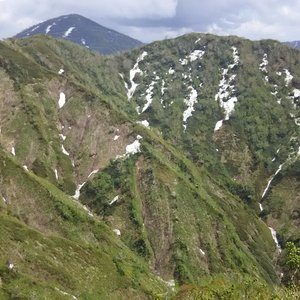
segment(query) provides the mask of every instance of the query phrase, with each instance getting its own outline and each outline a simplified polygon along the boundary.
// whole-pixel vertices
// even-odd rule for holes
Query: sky
[[[143,42],[149,42],[166,38],[170,38],[190,32],[206,32],[222,35],[237,35],[255,40],[269,38],[284,41],[300,40],[300,0],[166,0],[86,0],[82,1],[72,0],[0,0],[0,38],[10,37],[33,25],[51,18],[72,13],[76,13],[91,19],[104,26],[111,28],[135,38]]]

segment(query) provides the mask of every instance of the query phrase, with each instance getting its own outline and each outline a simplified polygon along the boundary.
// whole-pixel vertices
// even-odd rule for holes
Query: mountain
[[[38,298],[117,299],[158,299],[171,298],[238,299],[243,297],[269,299],[292,299],[289,295],[299,296],[299,290],[278,290],[281,282],[289,282],[292,274],[285,262],[286,244],[289,240],[299,246],[300,149],[299,114],[300,80],[300,52],[274,40],[252,41],[236,37],[220,37],[207,34],[189,34],[175,39],[156,42],[117,56],[101,56],[69,42],[46,36],[35,36],[24,39],[7,40],[0,43],[0,129],[0,192],[1,238],[0,256],[1,298]]]
[[[286,42],[286,44],[294,48],[300,49],[300,41],[294,41],[290,42]]]
[[[141,42],[111,29],[104,27],[89,19],[76,14],[68,15],[57,17],[35,25],[17,34],[14,38],[24,38],[39,34],[45,34],[57,38],[68,40],[81,45],[92,50],[99,52],[102,54],[111,54],[125,51],[142,45]]]

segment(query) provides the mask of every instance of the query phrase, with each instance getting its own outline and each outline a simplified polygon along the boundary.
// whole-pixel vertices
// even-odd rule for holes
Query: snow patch
[[[271,232],[271,234],[277,249],[278,249],[279,252],[282,252],[282,250],[279,243],[277,238],[277,234],[275,230],[271,227],[269,227],[269,228]]]
[[[219,120],[215,125],[214,132],[218,131],[223,125],[223,120]]]
[[[145,50],[137,59],[137,60],[133,68],[129,71],[131,87],[130,88],[126,87],[126,83],[125,86],[127,89],[127,97],[129,101],[132,97],[138,85],[138,84],[134,82],[134,79],[137,73],[142,74],[144,73],[139,69],[139,62],[141,62],[148,54]]]
[[[299,118],[295,118],[294,121],[297,126],[300,126],[300,116]]]
[[[52,26],[56,25],[55,21],[54,23],[48,26],[47,27],[45,33],[48,34],[51,30]]]
[[[234,63],[229,65],[228,68],[223,69],[222,76],[222,78],[219,84],[219,90],[217,94],[215,96],[215,101],[219,101],[219,105],[225,112],[225,116],[223,120],[218,121],[215,126],[214,131],[218,130],[222,127],[223,123],[224,120],[229,120],[230,117],[234,111],[234,109],[235,105],[238,100],[237,97],[232,95],[235,91],[235,86],[230,84],[235,80],[236,76],[236,74],[231,74],[233,75],[229,76],[229,71],[239,64],[239,58],[238,51],[236,47],[232,47]]]
[[[117,236],[121,236],[121,231],[118,229],[113,229],[113,231]]]
[[[61,147],[63,154],[67,155],[68,157],[70,155],[69,152],[68,153],[64,147],[64,145],[61,145]]]
[[[13,147],[12,146],[11,153],[14,157],[16,155],[15,152],[15,148]]]
[[[84,183],[78,185],[75,191],[75,193],[72,197],[77,200],[78,200],[80,196],[80,192],[81,188],[85,185],[86,182],[82,182]]]
[[[136,110],[137,114],[140,115],[141,114],[140,111],[140,106],[137,106],[135,110]]]
[[[284,69],[286,75],[285,80],[285,86],[287,87],[291,82],[293,78],[293,77],[289,71],[288,69]]]
[[[142,112],[146,111],[149,107],[151,104],[153,100],[153,91],[154,85],[156,82],[157,81],[152,81],[147,90],[146,91],[146,103],[142,109]]]
[[[59,136],[64,142],[66,138],[66,136],[62,134],[61,134],[59,134]]]
[[[115,141],[119,139],[120,135],[115,135],[113,140]]]
[[[172,291],[176,290],[175,289],[175,280],[173,279],[167,281],[163,279],[159,276],[156,277],[162,282],[169,288],[171,288]]]
[[[191,91],[188,99],[184,99],[184,103],[187,105],[187,109],[183,112],[183,125],[185,131],[186,129],[186,127],[187,119],[191,117],[192,116],[192,112],[195,111],[194,106],[197,102],[197,98],[198,94],[196,90],[191,86],[188,87]]]
[[[146,120],[142,120],[144,121],[138,121],[135,123],[140,124],[146,127],[149,127],[149,122]]]
[[[185,59],[179,59],[179,61],[181,64],[182,65],[187,65],[188,63],[188,62],[187,58],[183,58]]]
[[[161,97],[160,101],[162,106],[164,107],[162,108],[165,108],[163,96],[164,96],[165,90],[167,90],[167,88],[165,88],[165,81],[166,80],[162,79],[161,93]]]
[[[25,165],[23,165],[23,169],[28,172],[29,172],[29,170],[27,166]]]
[[[175,73],[175,72],[174,68],[173,70],[171,66],[170,69],[168,71],[169,74],[171,75]]]
[[[131,144],[127,145],[126,148],[126,156],[132,155],[137,153],[141,152],[140,147],[141,145],[139,140],[141,140],[138,137],[140,136],[137,136],[137,139]]]
[[[200,253],[204,256],[207,254],[200,248],[199,249]]]
[[[77,300],[77,296],[76,298],[75,296],[61,290],[56,287],[55,286],[55,290],[56,290],[62,294],[62,295],[67,296],[71,296],[73,300]]]
[[[294,89],[293,92],[294,95],[292,96],[295,98],[299,98],[300,96],[300,90],[296,89]]]
[[[197,44],[201,39],[202,38],[199,38],[193,43]]]
[[[84,210],[88,213],[89,216],[93,217],[93,215],[91,211],[90,211],[86,205],[84,205],[82,206]]]
[[[66,97],[64,93],[62,92],[60,92],[58,103],[60,109],[61,108],[65,105],[66,99]]]
[[[266,188],[264,190],[261,198],[264,198],[272,182],[275,177],[282,169],[283,164],[281,164],[276,171],[271,177],[267,184]]]
[[[9,263],[8,267],[11,271],[14,267],[14,264],[13,263]]]
[[[275,96],[275,98],[277,98],[278,90],[278,85],[276,84],[273,85],[274,89],[274,92],[271,92],[271,95]],[[278,103],[278,100],[277,101]]]
[[[165,92],[165,90],[168,88],[165,88],[165,81],[166,80],[162,79],[161,91],[161,95],[163,96]]]
[[[268,58],[267,54],[265,53],[263,57],[262,62],[259,66],[259,70],[260,70],[265,73],[268,73],[267,68],[266,68],[269,63],[267,58]]]
[[[231,97],[230,99],[225,102],[222,102],[221,105],[225,111],[225,120],[229,120],[230,115],[234,112],[234,108],[235,104],[238,100],[237,97]]]
[[[232,69],[239,64],[240,58],[239,60],[239,55],[238,51],[236,47],[232,46],[231,48],[232,50],[232,54],[234,62],[228,66],[231,70]]]
[[[296,89],[294,89],[293,92],[293,96],[291,97],[292,101],[293,108],[296,109],[297,109],[297,103],[299,100],[300,94],[300,90]]]
[[[63,35],[64,38],[68,37],[72,32],[75,28],[76,27],[70,27]]]
[[[93,170],[88,176],[89,179],[92,175],[93,175],[99,172],[99,169],[95,169],[97,170]]]
[[[202,58],[205,53],[205,51],[201,50],[195,50],[192,52],[184,58],[183,59],[179,59],[179,61],[181,64],[182,65],[187,65],[189,61],[192,62],[198,59],[202,59]]]
[[[187,57],[189,58],[191,62],[197,60],[197,59],[201,59],[205,53],[205,51],[201,50],[195,50]]]
[[[109,203],[110,206],[114,204],[114,203],[118,201],[119,197],[119,195],[118,195],[114,197]]]
[[[175,289],[175,280],[174,279],[170,279],[172,280],[165,281],[166,285],[170,288],[171,288],[172,291],[176,290]]]
[[[259,203],[259,207],[261,212],[263,211],[263,207],[261,203]]]
[[[56,168],[54,171],[56,180],[58,180],[58,172]]]
[[[64,69],[60,69],[58,72],[59,75],[62,75],[64,73]]]
[[[118,155],[116,158],[116,159],[130,157],[128,156],[136,154],[140,152],[141,152],[140,147],[141,145],[139,140],[143,138],[139,135],[137,135],[136,140],[132,143],[126,146],[126,153],[122,155]]]
[[[82,45],[86,45],[86,40],[83,38],[81,38],[81,41]]]
[[[41,26],[39,25],[37,26],[36,26],[30,31],[33,32],[39,28]]]

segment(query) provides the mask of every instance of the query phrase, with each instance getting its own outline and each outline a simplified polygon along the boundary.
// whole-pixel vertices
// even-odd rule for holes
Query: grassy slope
[[[83,181],[92,170],[105,167],[110,159],[121,153],[132,138],[131,132],[143,134],[144,139],[143,156],[136,161],[131,159],[123,164],[110,166],[91,182],[92,189],[97,190],[93,197],[84,197],[90,185],[86,186],[82,199],[103,216],[107,224],[121,229],[123,242],[147,261],[167,279],[174,276],[181,282],[197,282],[203,275],[227,272],[238,272],[264,278],[267,282],[276,282],[276,277],[271,261],[274,246],[267,228],[241,200],[232,195],[240,188],[231,181],[230,176],[240,176],[241,170],[231,169],[230,159],[225,165],[219,162],[220,156],[214,149],[225,141],[223,137],[216,141],[212,134],[214,124],[222,115],[213,99],[219,82],[219,66],[225,67],[231,56],[230,45],[238,44],[244,66],[239,69],[239,91],[249,98],[269,97],[269,90],[259,80],[256,66],[250,67],[271,44],[255,45],[254,57],[248,55],[253,46],[250,42],[232,38],[229,42],[209,36],[201,38],[209,51],[217,51],[217,58],[212,54],[200,64],[203,71],[199,75],[193,65],[193,80],[198,86],[203,80],[206,84],[197,108],[201,113],[189,120],[187,134],[182,133],[181,115],[184,108],[182,102],[187,93],[187,87],[181,85],[181,72],[188,72],[178,62],[178,57],[188,54],[194,43],[196,36],[192,35],[177,40],[154,44],[145,48],[149,53],[151,64],[140,63],[147,76],[138,87],[137,94],[143,91],[151,81],[152,72],[156,71],[161,77],[172,65],[180,75],[176,79],[166,78],[168,89],[165,102],[174,100],[174,105],[164,112],[159,106],[158,86],[155,90],[153,106],[141,119],[147,118],[155,129],[148,131],[130,126],[123,132],[126,137],[113,153],[100,165],[90,162],[92,141],[98,139],[98,135],[89,134],[101,119],[102,124],[97,130],[102,132],[108,127],[106,137],[96,147],[114,138],[113,124],[123,125],[126,120],[134,119],[135,106],[144,102],[136,96],[130,104],[126,101],[124,84],[117,72],[128,73],[141,49],[119,58],[103,58],[73,45],[46,37],[36,37],[9,43],[1,47],[2,55],[6,57],[6,64],[2,65],[21,92],[24,109],[13,121],[34,119],[37,126],[24,126],[24,134],[20,135],[20,149],[24,150],[28,136],[38,137],[32,144],[39,145],[39,160],[49,162],[45,174],[36,167],[36,172],[70,194],[74,191],[74,184]],[[261,102],[256,104],[249,110],[238,107],[228,131],[234,135],[238,134],[242,144],[247,146],[251,151],[249,162],[244,169],[257,167],[257,161],[266,162],[278,145],[272,142],[271,147],[255,142],[255,138],[264,139],[268,132],[259,137],[254,134],[265,125],[258,122],[257,128],[249,135],[241,130],[244,121],[253,114],[253,110],[262,111]],[[73,212],[59,206],[54,208],[64,219],[56,229],[57,219],[44,226],[43,222],[33,223],[38,219],[39,211],[35,212],[32,208],[38,206],[34,201],[27,208],[24,202],[12,208],[17,217],[38,229],[53,231],[77,242],[83,239],[84,233],[79,231],[77,220],[73,220]],[[76,159],[76,172],[72,170],[70,161],[59,152],[60,142],[57,138],[59,131],[52,122],[61,122],[66,126],[74,127],[77,133],[68,134],[66,144]],[[57,113],[53,88],[67,90],[71,100],[61,112]],[[248,83],[241,80],[247,75],[246,70],[253,73],[255,79],[251,91],[258,91],[253,95],[243,89]],[[62,168],[62,182],[58,185],[53,176],[53,168],[57,165]],[[123,194],[117,207],[110,208],[106,203],[119,193]],[[85,115],[94,112],[93,120],[83,133],[77,134],[80,129],[88,124]],[[49,88],[43,84],[44,79],[61,80],[66,83],[54,84]],[[107,172],[114,179],[103,189],[103,175]],[[44,205],[49,206],[42,211],[53,211],[53,198]],[[297,55],[290,51],[291,66],[297,62]],[[59,78],[57,72],[62,66],[67,74]],[[284,114],[284,121],[278,130],[291,123]],[[20,188],[20,194],[14,196],[17,200],[28,193]],[[243,159],[243,147],[237,147],[236,152]],[[77,143],[78,137],[86,134],[88,139]],[[21,72],[21,65],[28,66],[28,72]],[[42,94],[43,103],[37,104],[37,97]],[[17,161],[27,156],[17,152]],[[40,179],[35,179],[43,186],[50,184]],[[248,185],[251,180],[243,177],[242,182]],[[286,48],[279,46],[278,57]],[[22,124],[12,125],[14,129],[22,128]],[[50,150],[44,146],[50,144],[55,141]],[[161,130],[166,142],[158,135]],[[93,243],[93,237],[88,237],[88,243]],[[206,256],[201,255],[200,248],[206,252]],[[110,146],[98,155],[111,150]],[[8,51],[11,47],[16,48],[14,52]],[[231,157],[235,159],[235,153],[230,152]],[[241,107],[247,103],[241,100]],[[65,220],[74,222],[71,226]],[[52,104],[47,106],[51,98]],[[297,75],[296,69],[291,70]]]
[[[112,297],[123,294],[124,299],[128,295],[135,297],[144,297],[148,294],[159,293],[162,284],[150,275],[146,265],[116,238],[110,229],[94,217],[90,217],[81,206],[47,181],[32,174],[24,171],[2,153],[1,161],[4,166],[1,170],[2,193],[5,193],[6,204],[1,204],[1,259],[2,265],[1,270],[2,286],[7,295],[19,295],[19,297],[29,297],[41,290],[52,297],[56,294],[55,287],[84,298],[93,299]],[[14,263],[15,267],[12,271],[7,270],[7,261]],[[34,227],[39,231],[30,229]]]

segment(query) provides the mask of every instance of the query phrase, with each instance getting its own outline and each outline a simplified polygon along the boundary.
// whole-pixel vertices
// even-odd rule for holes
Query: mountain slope
[[[129,249],[119,239],[114,232],[86,208],[69,196],[75,193],[75,184],[72,163],[62,148],[63,139],[58,130],[62,128],[57,115],[57,99],[51,97],[58,86],[58,76],[41,67],[18,51],[2,43],[0,48],[1,64],[6,71],[1,68],[1,116],[1,212],[1,291],[3,298],[31,298],[37,295],[52,298],[86,297],[90,299],[109,298],[115,299],[126,298],[148,298],[167,291],[166,285],[155,276],[150,274],[149,268]],[[73,98],[80,97],[79,86],[73,85]],[[9,147],[10,151],[6,151],[2,147]],[[105,112],[105,105],[99,109]],[[25,73],[19,71],[25,68]],[[61,88],[67,83],[63,82]]]
[[[226,184],[234,194],[238,195],[254,208],[256,201],[268,204],[272,191],[272,186],[284,175],[292,174],[295,181],[292,192],[276,198],[281,203],[290,203],[288,219],[297,218],[299,190],[297,186],[297,171],[296,164],[299,160],[299,54],[297,50],[289,49],[277,42],[271,41],[252,42],[234,37],[226,38],[218,38],[208,35],[189,35],[177,39],[155,44],[140,50],[136,57],[144,51],[148,54],[131,70],[119,69],[125,74],[137,72],[133,80],[129,76],[124,75],[124,83],[127,87],[128,97],[138,111],[137,118],[141,120],[146,119],[153,128],[159,127],[165,139],[170,140],[183,150],[187,156],[195,161],[202,161],[217,178],[223,177],[222,181],[227,177],[230,181],[225,180]],[[283,242],[289,240],[297,228],[282,231],[280,237]],[[132,97],[130,88],[135,87],[134,83],[139,83]],[[277,223],[270,219],[268,224],[271,226]],[[267,215],[272,210],[271,206],[263,215]],[[158,66],[155,61],[164,62]],[[299,234],[292,238],[298,240]],[[134,64],[137,58],[132,58]],[[293,224],[299,229],[294,220]],[[275,228],[280,228],[283,224]],[[289,200],[285,201],[286,196]]]
[[[91,20],[82,16],[75,14],[71,14],[51,19],[35,25],[17,34],[14,38],[24,38],[39,34],[46,34],[58,38],[68,40],[81,45],[92,50],[105,54],[110,54],[125,51],[136,47],[142,45],[142,43],[128,36],[102,26]]]
[[[124,297],[153,297],[172,292],[173,280],[178,284],[200,284],[207,278],[219,276],[250,278],[270,287],[280,282],[280,250],[274,242],[269,226],[279,231],[282,248],[287,240],[297,241],[299,234],[297,217],[299,145],[298,114],[299,52],[273,41],[253,42],[235,37],[218,37],[209,35],[191,34],[176,39],[154,43],[120,56],[103,57],[65,41],[39,36],[1,43],[0,52],[1,82],[1,102],[0,115],[2,157],[3,171],[0,191],[3,198],[3,212],[9,215],[8,232],[14,228],[15,221],[30,230],[38,231],[41,236],[55,235],[67,240],[61,247],[66,252],[69,244],[90,247],[93,254],[81,263],[83,269],[89,268],[102,259],[114,263],[115,268],[106,267],[102,273],[111,272],[114,284],[105,291],[107,297],[119,298],[125,288]],[[84,297],[87,292],[83,282],[68,284],[53,277],[53,285],[72,294]],[[8,251],[2,251],[4,275],[10,271],[5,262],[17,259],[19,254],[11,258]],[[97,299],[104,288],[97,289],[97,276],[92,280],[93,294],[85,297]],[[18,280],[4,283],[12,292],[17,290]],[[283,204],[289,208],[280,216],[275,208]],[[99,256],[98,250],[113,254],[105,258]],[[53,273],[63,271],[67,266],[61,263]],[[27,275],[31,282],[34,273],[29,267]],[[49,258],[50,253],[44,253],[44,261]],[[263,212],[259,212],[259,203],[263,204]],[[15,246],[19,243],[13,239],[10,243]],[[82,249],[76,248],[79,257]],[[2,243],[9,239],[7,233]],[[293,192],[285,192],[287,187]]]

